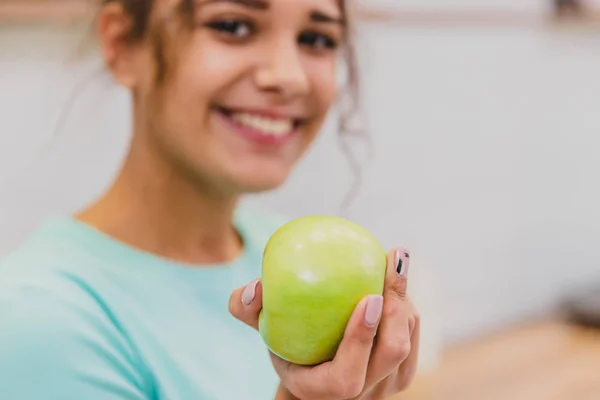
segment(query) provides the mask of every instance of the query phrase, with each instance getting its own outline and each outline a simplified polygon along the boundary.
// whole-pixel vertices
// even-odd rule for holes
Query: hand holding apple
[[[297,358],[305,364],[309,364],[310,359],[317,356],[329,359],[322,350],[335,346],[334,359],[315,365],[301,365],[289,362],[271,352],[273,364],[281,380],[280,396],[284,399],[316,400],[321,399],[384,399],[405,389],[412,381],[417,365],[419,338],[419,317],[406,294],[408,268],[410,259],[407,250],[398,247],[387,255],[387,268],[383,268],[384,284],[379,288],[377,273],[368,278],[369,265],[374,266],[378,263],[350,261],[351,265],[365,273],[366,284],[349,284],[348,291],[364,294],[345,322],[341,341],[337,343],[336,334],[341,319],[333,320],[329,326],[320,325],[333,315],[326,307],[324,315],[329,315],[317,324],[310,324],[311,317],[301,319],[294,330],[280,330],[285,335],[300,330],[296,337],[287,337],[295,344],[290,347],[286,342],[274,337],[273,327],[282,327],[275,323],[262,334],[269,348],[275,347],[289,359]],[[259,318],[269,318],[268,312],[262,316],[264,295],[261,281],[257,280],[249,285],[234,292],[230,299],[230,311],[236,318],[259,330]],[[379,250],[369,239],[362,249],[376,261]],[[299,307],[295,311],[319,319],[319,308]],[[340,301],[340,316],[353,300],[347,297]],[[278,281],[287,287],[297,281],[286,281],[285,276]],[[316,334],[320,342],[310,342],[310,331]],[[328,257],[333,264],[336,257],[345,258],[341,253]],[[304,290],[314,294],[311,289],[299,287],[296,296]],[[320,326],[328,335],[317,333]],[[339,269],[336,273],[344,273],[344,265]],[[332,230],[322,240],[332,237]],[[295,268],[303,269],[301,264],[294,264]],[[345,226],[351,230],[356,227]]]

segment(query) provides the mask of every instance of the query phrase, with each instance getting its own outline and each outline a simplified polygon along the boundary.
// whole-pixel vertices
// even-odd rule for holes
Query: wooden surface
[[[549,322],[504,333],[484,340],[447,351],[440,366],[439,370],[428,376],[419,377],[409,391],[394,400],[600,400],[600,332],[581,329],[567,326],[560,323]]]

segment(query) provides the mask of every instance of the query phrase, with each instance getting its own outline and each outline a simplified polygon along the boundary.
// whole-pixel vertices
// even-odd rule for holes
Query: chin
[[[259,193],[276,189],[285,183],[294,169],[295,163],[288,160],[276,159],[278,160],[252,159],[245,159],[241,158],[236,164],[231,158],[229,163],[221,166],[220,177],[222,182],[231,190],[240,194],[249,193]]]
[[[278,188],[286,182],[288,175],[286,174],[266,174],[257,174],[250,176],[238,177],[235,181],[235,186],[238,187],[240,192],[252,194],[270,191]]]
[[[239,185],[241,193],[256,194],[266,192],[274,190],[278,188],[284,184],[285,180],[263,180],[259,181],[245,182]]]

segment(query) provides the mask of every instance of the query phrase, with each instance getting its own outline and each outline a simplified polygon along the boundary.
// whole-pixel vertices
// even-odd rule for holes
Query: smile
[[[217,107],[218,112],[232,127],[235,131],[250,140],[257,142],[277,144],[287,141],[296,131],[298,127],[302,124],[301,120],[293,118],[268,116],[264,114],[245,111],[235,111],[226,109],[221,107]]]

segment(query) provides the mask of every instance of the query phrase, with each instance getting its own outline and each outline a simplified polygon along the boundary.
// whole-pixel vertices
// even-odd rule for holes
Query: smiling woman
[[[100,29],[107,24],[115,25],[118,14],[106,15],[106,10],[121,8],[132,20],[123,21],[106,36],[101,38],[107,62],[123,64],[117,53],[117,46],[125,45],[137,52],[140,43],[149,42],[145,49],[148,62],[143,64],[145,71],[135,71],[146,78],[144,86],[131,87],[131,66],[121,66],[115,78],[134,91],[143,89],[148,95],[144,107],[151,110],[152,119],[143,119],[145,124],[154,124],[158,118],[168,125],[180,125],[177,131],[212,126],[201,131],[204,135],[164,132],[154,137],[190,170],[213,165],[222,185],[246,185],[244,191],[258,191],[278,186],[289,173],[292,166],[313,140],[336,95],[335,74],[340,51],[345,51],[350,81],[355,86],[356,76],[349,39],[344,2],[329,1],[312,8],[308,3],[306,14],[299,14],[296,3],[271,3],[261,0],[223,0],[159,2],[153,7],[152,1],[104,0],[105,18],[99,17]],[[202,96],[203,108],[197,107],[197,95]],[[268,63],[275,68],[260,68]],[[348,126],[343,119],[340,126]],[[230,179],[243,180],[234,183]],[[199,147],[194,141],[203,143]]]
[[[133,130],[129,152],[118,175],[105,194],[78,215],[50,218],[18,249],[4,260],[0,275],[0,398],[13,399],[234,399],[303,398],[308,399],[384,398],[404,388],[415,373],[419,323],[405,292],[409,254],[399,250],[390,253],[387,295],[367,298],[358,305],[335,360],[310,369],[289,365],[268,352],[256,332],[240,323],[256,328],[262,303],[261,256],[267,241],[283,220],[243,209],[237,206],[242,195],[279,188],[312,143],[336,100],[342,94],[337,87],[338,62],[344,55],[351,83],[355,79],[346,6],[343,0],[103,0],[96,20],[101,51],[107,69],[117,83],[132,93]]]

